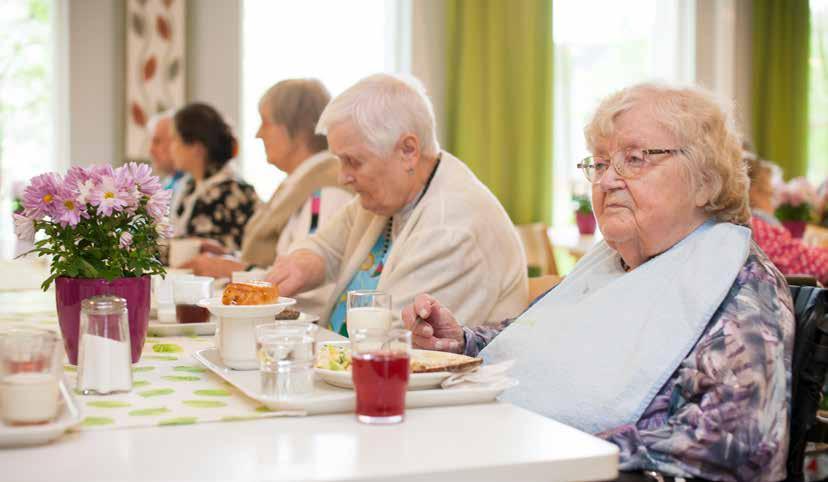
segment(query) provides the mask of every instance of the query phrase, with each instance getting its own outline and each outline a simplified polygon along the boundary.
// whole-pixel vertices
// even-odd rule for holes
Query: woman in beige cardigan
[[[292,296],[333,280],[335,287],[319,315],[337,332],[346,334],[344,298],[348,290],[375,288],[392,294],[394,316],[398,320],[401,307],[411,303],[417,293],[429,290],[437,292],[468,326],[520,313],[527,305],[527,280],[525,256],[516,232],[501,204],[461,161],[439,148],[436,139],[433,107],[418,82],[380,73],[362,80],[333,100],[322,114],[316,132],[327,134],[331,150],[342,162],[342,181],[359,195],[314,235],[294,245],[289,256],[277,258],[267,278],[279,286],[283,296]]]
[[[288,174],[267,203],[259,206],[244,228],[244,236],[239,255],[232,255],[215,242],[203,241],[202,248],[204,252],[182,266],[193,269],[196,274],[217,277],[230,277],[233,271],[262,269],[262,274],[273,262],[278,254],[286,254],[292,243],[313,233],[352,198],[353,194],[342,188],[338,181],[340,167],[338,159],[327,151],[327,141],[324,135],[316,135],[314,131],[320,115],[331,97],[322,83],[315,79],[287,79],[274,84],[262,97],[259,103],[261,122],[257,135],[263,142],[268,162]]]

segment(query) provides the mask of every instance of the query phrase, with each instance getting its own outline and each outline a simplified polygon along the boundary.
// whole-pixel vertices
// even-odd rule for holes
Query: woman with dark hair
[[[171,154],[176,169],[187,173],[183,186],[174,198],[171,216],[175,237],[196,237],[214,239],[230,250],[239,249],[242,243],[244,227],[253,213],[259,201],[253,187],[237,178],[230,162],[237,152],[237,142],[229,127],[215,109],[204,103],[191,103],[180,109],[174,116]]]

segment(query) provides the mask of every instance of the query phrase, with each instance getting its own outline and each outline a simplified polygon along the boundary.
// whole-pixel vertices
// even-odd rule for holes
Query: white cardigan
[[[450,309],[461,324],[472,326],[489,321],[497,321],[518,315],[528,304],[528,288],[526,258],[517,233],[503,207],[491,192],[479,181],[465,164],[444,151],[436,172],[428,189],[402,225],[395,214],[391,249],[377,288],[392,294],[394,318],[399,321],[401,309],[412,302],[418,293],[429,293]],[[322,320],[327,320],[335,303],[362,263],[386,225],[388,218],[363,209],[358,196],[312,236],[293,245],[291,250],[308,249],[323,257],[326,264],[326,282],[335,281],[335,287],[319,312]]]

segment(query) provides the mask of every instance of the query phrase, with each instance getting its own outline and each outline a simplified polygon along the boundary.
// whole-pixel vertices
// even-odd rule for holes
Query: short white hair
[[[436,133],[434,109],[421,82],[414,77],[388,74],[376,74],[362,79],[332,100],[322,113],[316,127],[316,134],[327,135],[330,129],[343,123],[350,122],[363,137],[372,151],[379,155],[386,155],[392,152],[402,134],[415,134],[419,140],[421,152],[428,156],[437,156],[439,149]]]

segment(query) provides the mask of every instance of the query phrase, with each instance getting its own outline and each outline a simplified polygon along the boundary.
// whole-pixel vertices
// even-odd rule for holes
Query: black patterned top
[[[187,221],[184,236],[189,236],[213,239],[219,242],[226,248],[230,250],[239,250],[241,245],[245,226],[254,212],[259,200],[254,188],[243,181],[235,179],[228,179],[210,187],[196,200],[190,217]],[[182,187],[184,200],[193,195],[196,187],[194,181],[190,177]],[[178,206],[176,214],[181,217],[184,213],[184,207],[186,203],[182,202]]]

